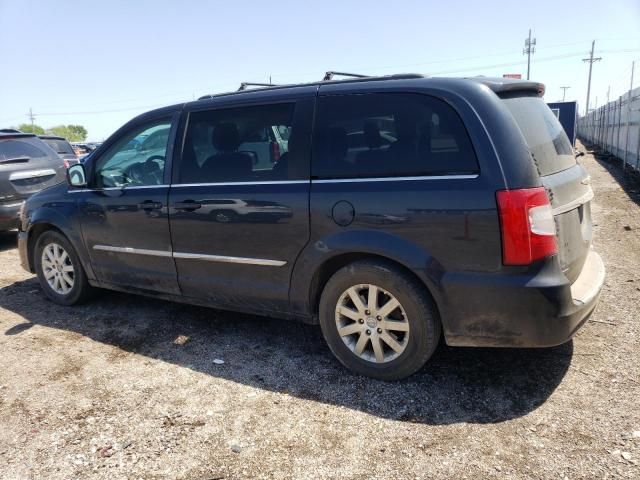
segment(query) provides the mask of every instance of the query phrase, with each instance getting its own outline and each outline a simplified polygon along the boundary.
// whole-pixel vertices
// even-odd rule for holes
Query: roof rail
[[[322,81],[328,81],[332,80],[334,76],[338,75],[339,76],[358,78],[366,78],[370,76],[366,75],[360,74],[341,72],[333,71],[327,71]]]
[[[255,86],[262,87],[270,87],[277,86],[276,84],[268,83],[245,82],[244,82],[243,81],[237,91],[243,91],[247,89],[247,87]]]
[[[394,74],[382,76],[371,76],[341,72],[327,71],[323,80],[309,83],[285,84],[256,83],[248,82],[242,82],[237,91],[231,92],[204,95],[198,98],[198,100],[205,100],[220,96],[229,95],[251,91],[246,87],[253,86],[263,87],[266,90],[287,88],[290,87],[320,85],[324,82],[331,81],[334,75],[354,77],[349,79],[339,80],[333,80],[335,83],[345,82],[343,83],[394,80],[424,78],[425,76],[421,74],[412,73],[398,74]]]

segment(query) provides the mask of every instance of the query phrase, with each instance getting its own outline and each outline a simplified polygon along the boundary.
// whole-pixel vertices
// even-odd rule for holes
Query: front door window
[[[96,165],[94,177],[94,187],[101,188],[163,185],[164,181],[165,160],[171,124],[171,118],[165,118],[141,125],[124,135],[99,158]]]

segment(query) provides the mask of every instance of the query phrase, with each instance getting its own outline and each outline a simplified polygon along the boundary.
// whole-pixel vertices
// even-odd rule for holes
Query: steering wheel
[[[135,163],[128,167],[125,171],[126,176],[132,181],[131,183],[138,185],[161,185],[163,182],[163,173],[159,163],[159,161],[164,162],[165,157],[160,155],[155,155],[148,158],[145,162]]]

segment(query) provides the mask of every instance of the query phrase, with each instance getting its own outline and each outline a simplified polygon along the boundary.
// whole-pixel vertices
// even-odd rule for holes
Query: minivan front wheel
[[[46,295],[55,302],[62,305],[71,305],[83,301],[90,295],[92,288],[89,284],[77,254],[68,240],[61,234],[55,231],[46,231],[37,240],[34,252],[34,260],[36,271],[40,285]]]
[[[333,353],[343,365],[360,374],[383,380],[395,380],[407,377],[420,369],[434,352],[440,337],[440,323],[431,300],[419,283],[395,266],[382,262],[366,260],[352,263],[335,273],[326,284],[320,300],[320,323],[324,337]]]

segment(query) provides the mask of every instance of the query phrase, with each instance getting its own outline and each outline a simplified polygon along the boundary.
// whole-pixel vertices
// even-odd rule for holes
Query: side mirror
[[[67,169],[67,180],[70,186],[75,187],[87,187],[86,173],[85,168],[83,164],[76,164]]]

